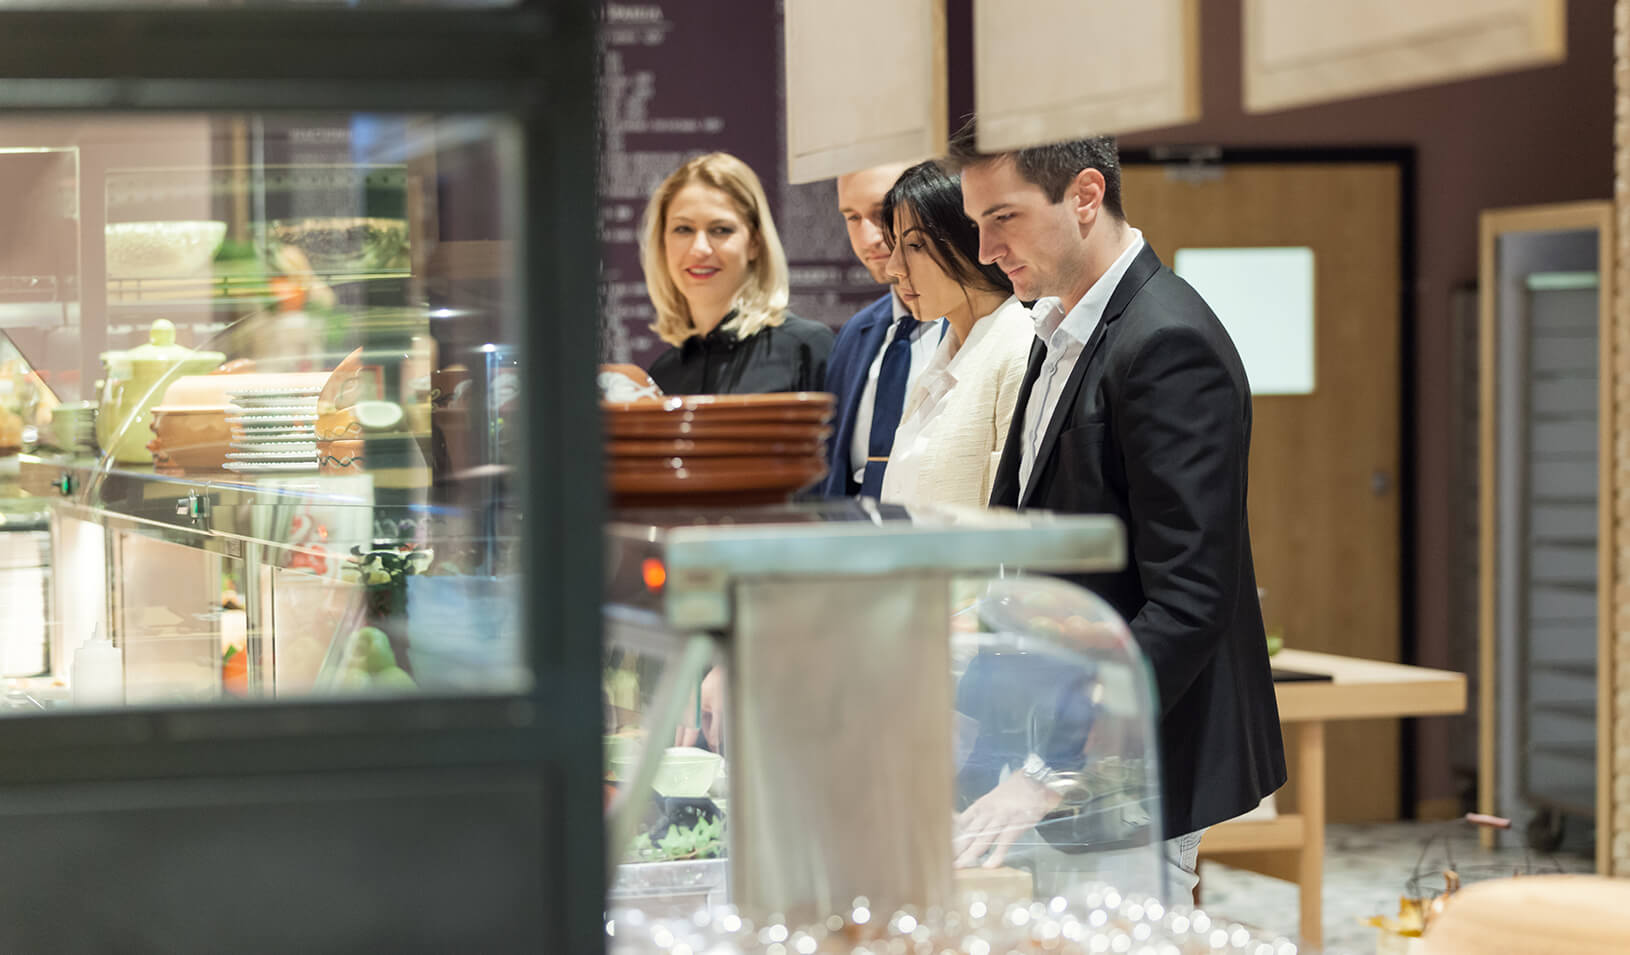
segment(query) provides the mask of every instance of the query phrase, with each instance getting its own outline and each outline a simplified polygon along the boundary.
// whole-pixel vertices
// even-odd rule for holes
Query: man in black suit
[[[1117,516],[1127,529],[1128,563],[1123,571],[1079,579],[1124,616],[1153,673],[1157,689],[1168,874],[1192,889],[1200,832],[1250,810],[1286,781],[1283,746],[1251,556],[1246,506],[1251,397],[1243,365],[1223,325],[1195,290],[1165,267],[1122,212],[1117,143],[1107,136],[992,155],[977,153],[972,123],[954,138],[950,156],[961,172],[966,212],[980,227],[980,260],[1003,268],[1021,300],[1033,301],[1037,337],[994,484],[991,505]],[[1054,769],[1034,754],[963,814],[962,860],[999,864],[1007,843],[1060,803],[1044,784]]]

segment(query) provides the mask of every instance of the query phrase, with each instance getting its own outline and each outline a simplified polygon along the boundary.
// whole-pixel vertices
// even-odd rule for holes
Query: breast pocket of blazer
[[[1092,496],[1103,494],[1106,464],[1104,460],[1107,425],[1104,421],[1089,421],[1061,432],[1057,443],[1058,473],[1072,491]]]

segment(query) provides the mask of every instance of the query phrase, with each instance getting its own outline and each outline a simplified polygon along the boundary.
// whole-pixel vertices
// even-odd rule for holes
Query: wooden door
[[[1263,611],[1269,631],[1281,630],[1286,646],[1387,661],[1400,661],[1400,221],[1401,168],[1387,162],[1228,164],[1197,172],[1187,167],[1132,165],[1124,170],[1125,213],[1169,266],[1184,248],[1305,247],[1313,250],[1314,388],[1310,394],[1255,396],[1248,500],[1257,583],[1267,591]],[[1328,729],[1328,809],[1330,821],[1386,820],[1399,817],[1400,734],[1397,720],[1334,724]]]

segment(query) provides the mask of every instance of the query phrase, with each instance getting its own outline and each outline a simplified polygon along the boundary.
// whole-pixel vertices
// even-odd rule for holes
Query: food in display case
[[[106,269],[110,279],[148,279],[187,278],[205,271],[220,249],[227,231],[227,223],[220,221],[149,221],[110,223],[105,228]]]
[[[410,265],[407,221],[400,219],[354,217],[312,217],[296,220],[280,220],[269,223],[266,229],[268,260],[274,267],[293,272],[365,272],[406,270]]]

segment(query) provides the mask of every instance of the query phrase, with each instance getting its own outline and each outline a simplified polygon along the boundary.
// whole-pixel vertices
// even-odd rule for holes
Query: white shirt
[[[893,317],[871,365],[859,399],[850,451],[850,459],[856,483],[863,483],[866,462],[869,456],[869,443],[876,391],[883,355],[895,335],[902,317],[910,317],[910,312],[896,295],[890,292]],[[911,336],[910,363],[906,387],[906,397],[910,395],[921,373],[933,355],[940,342],[939,321],[921,323]]]
[[[884,503],[984,507],[988,503],[995,474],[1025,373],[1034,330],[1028,312],[1016,297],[1010,297],[988,315],[980,318],[970,328],[967,341],[957,344],[954,331],[946,334],[907,400],[879,496]]]
[[[1145,243],[1140,230],[1128,227],[1132,241],[1068,314],[1064,314],[1059,297],[1046,297],[1037,301],[1031,311],[1036,337],[1046,345],[1046,358],[1028,398],[1025,410],[1021,445],[1022,451],[1019,475],[1021,504],[1048,424],[1054,415],[1066,381],[1101,320],[1110,298]]]

